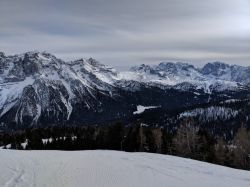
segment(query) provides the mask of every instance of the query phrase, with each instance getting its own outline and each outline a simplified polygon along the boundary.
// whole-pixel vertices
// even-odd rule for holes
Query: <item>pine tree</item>
[[[117,123],[114,125],[109,126],[108,130],[107,141],[107,145],[109,149],[116,150],[120,150],[121,148],[121,143],[123,139],[124,135],[124,131],[123,126],[121,123]]]
[[[250,167],[250,134],[245,127],[241,127],[236,134],[233,140],[233,144],[234,146],[233,150],[234,154],[234,163],[236,167],[244,168],[245,169],[249,169]]]
[[[173,135],[169,133],[164,129],[162,131],[162,149],[161,153],[166,154],[171,154],[172,156],[174,147],[173,142]]]
[[[223,138],[219,138],[217,141],[217,144],[215,146],[215,161],[217,164],[224,165],[227,159],[227,147],[226,143]]]
[[[163,133],[161,128],[154,128],[156,129],[152,129],[152,135],[154,139],[155,147],[155,152],[160,153],[162,152],[162,147],[163,141],[162,143],[163,138],[162,140]]]
[[[198,140],[199,140],[198,133],[198,128],[192,125],[191,124],[189,121],[185,121],[180,127],[177,131],[177,133],[173,141],[176,151],[177,154],[181,156],[188,157],[194,157],[196,150],[197,152]]]

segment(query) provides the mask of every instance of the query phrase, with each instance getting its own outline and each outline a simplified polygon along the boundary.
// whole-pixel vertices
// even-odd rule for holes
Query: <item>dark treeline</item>
[[[164,128],[147,126],[139,123],[126,127],[120,123],[107,126],[97,127],[51,127],[45,128],[29,129],[12,133],[4,133],[0,134],[0,145],[4,148],[18,149],[35,150],[91,150],[98,149],[119,150],[131,152],[147,152],[174,155],[208,162],[241,169],[250,169],[250,134],[245,127],[239,128],[232,141],[226,141],[222,138],[216,138],[212,136],[205,130],[193,125],[191,121],[187,120],[186,119],[174,133],[170,133]]]

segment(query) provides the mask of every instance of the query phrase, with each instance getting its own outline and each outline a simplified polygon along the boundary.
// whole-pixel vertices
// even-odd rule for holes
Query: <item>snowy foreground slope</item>
[[[188,187],[194,187],[198,186],[207,187],[215,186],[224,187],[236,186],[243,187],[250,187],[250,172],[223,167],[197,161],[170,156],[144,153],[130,153],[110,151],[78,151],[74,152],[54,151],[26,151],[0,150],[0,186],[54,186],[76,186],[97,187],[101,186],[114,187],[128,187],[132,186],[137,187],[157,187],[159,186],[166,187],[170,186],[177,187],[183,186]]]

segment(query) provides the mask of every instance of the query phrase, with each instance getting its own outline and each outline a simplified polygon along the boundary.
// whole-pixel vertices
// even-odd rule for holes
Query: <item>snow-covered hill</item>
[[[250,171],[238,170],[206,163],[172,156],[144,153],[131,153],[111,151],[76,151],[72,152],[56,151],[24,151],[0,150],[0,186],[7,187],[14,186],[19,187],[38,186],[59,187],[63,186],[101,187],[162,187],[170,186],[177,187],[194,187],[198,186],[207,187],[215,186],[224,187],[249,187],[250,181]]]

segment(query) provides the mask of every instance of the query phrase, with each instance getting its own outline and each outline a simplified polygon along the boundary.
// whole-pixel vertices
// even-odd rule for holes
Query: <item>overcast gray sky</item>
[[[190,62],[196,65],[200,66],[209,61],[223,61],[234,64],[250,65],[250,0],[38,0],[0,0],[0,50],[8,54],[20,53],[31,50],[48,51],[65,60],[71,60],[83,57],[92,57],[106,64],[117,66],[126,66],[144,63],[149,64],[153,64],[162,61],[181,61]]]

